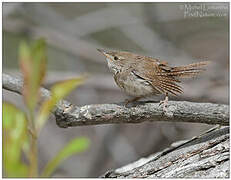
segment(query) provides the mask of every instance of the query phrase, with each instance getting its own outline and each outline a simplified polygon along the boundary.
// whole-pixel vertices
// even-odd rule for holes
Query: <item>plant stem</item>
[[[29,177],[37,177],[38,175],[38,159],[37,155],[38,157],[37,148],[37,134],[35,126],[34,118],[34,114],[33,110],[30,110],[29,114],[29,118],[28,119],[30,128],[29,132],[31,132],[30,135],[31,133],[30,142],[30,147],[29,158],[30,162],[29,173]]]

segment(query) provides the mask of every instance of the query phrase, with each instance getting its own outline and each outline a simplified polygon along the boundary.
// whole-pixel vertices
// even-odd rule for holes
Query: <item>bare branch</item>
[[[3,89],[4,89],[20,94],[22,94],[23,81],[21,77],[20,78],[12,77],[11,75],[5,74],[3,73],[2,83],[3,87]],[[50,93],[49,90],[45,89],[46,88],[42,88],[40,89],[42,98],[46,98],[50,97]]]
[[[107,178],[228,178],[230,170],[229,169],[229,162],[230,164],[229,155],[230,146],[229,143],[229,127],[225,127],[221,129],[216,127],[210,130],[199,136],[183,142],[179,142],[172,144],[172,146],[160,152],[150,156],[131,163],[115,170],[108,171],[100,177]]]
[[[66,101],[60,101],[56,108],[53,112],[56,118],[57,125],[61,127],[68,127],[90,125],[106,124],[127,123],[140,123],[146,121],[154,122],[157,121],[185,122],[199,123],[214,124],[229,125],[229,109],[228,105],[217,104],[207,103],[195,103],[183,101],[182,102],[176,101],[170,101],[167,113],[163,114],[162,107],[159,107],[159,103],[147,102],[139,102],[135,103],[132,107],[125,107],[122,103],[118,104],[103,104],[87,105],[80,107],[73,105]],[[3,73],[3,88],[21,94],[23,83],[21,79],[12,77]],[[47,89],[41,88],[42,97],[49,97],[50,93]]]

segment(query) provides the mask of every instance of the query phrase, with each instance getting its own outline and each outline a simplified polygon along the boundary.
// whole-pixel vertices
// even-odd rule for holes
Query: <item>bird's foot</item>
[[[167,112],[168,102],[168,96],[166,96],[165,99],[166,100],[160,101],[159,106],[163,105],[163,110],[165,114]]]
[[[136,97],[131,99],[126,99],[125,102],[125,107],[128,107],[128,103],[129,104],[136,101],[142,97]]]

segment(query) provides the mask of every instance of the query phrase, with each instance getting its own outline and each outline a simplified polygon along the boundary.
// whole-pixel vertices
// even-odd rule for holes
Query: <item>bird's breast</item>
[[[114,77],[116,84],[124,91],[128,94],[132,96],[138,97],[142,96],[146,96],[154,93],[154,89],[153,88],[149,82],[143,79],[137,77],[131,72],[120,72],[122,73],[117,73]]]

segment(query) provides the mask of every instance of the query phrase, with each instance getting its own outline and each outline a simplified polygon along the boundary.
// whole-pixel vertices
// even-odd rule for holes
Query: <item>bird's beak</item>
[[[106,58],[106,60],[112,60],[112,58],[108,51],[107,51],[103,49],[96,49],[103,54]]]
[[[102,53],[102,54],[106,56],[107,54],[107,52],[105,50],[101,49],[97,49],[98,51]]]

